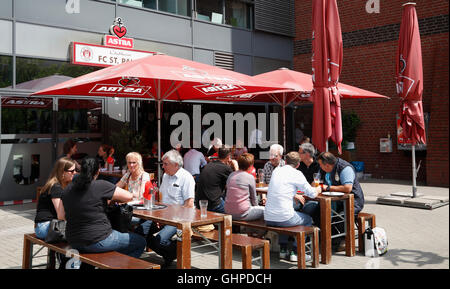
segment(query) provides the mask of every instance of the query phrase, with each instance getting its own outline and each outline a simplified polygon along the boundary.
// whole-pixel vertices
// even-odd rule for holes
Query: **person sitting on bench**
[[[62,157],[56,161],[50,176],[41,190],[38,201],[35,220],[35,231],[37,238],[45,240],[49,229],[50,223],[52,219],[65,220],[64,212],[61,208],[61,198],[63,190],[68,184],[72,182],[73,177],[76,172],[76,165],[74,161],[66,157]]]
[[[305,200],[301,194],[297,194],[297,191],[300,191],[310,198],[314,198],[321,193],[321,187],[311,187],[302,172],[296,169],[300,163],[300,157],[298,152],[291,152],[286,155],[285,166],[278,167],[274,170],[269,184],[265,209],[264,214],[265,221],[268,226],[283,227],[288,227],[301,225],[306,226],[312,226],[312,217],[302,212],[294,211],[293,200],[304,204]],[[288,236],[284,235],[279,235],[280,253],[280,258],[287,258],[287,252]],[[295,242],[288,259],[293,262],[297,261],[296,247]]]
[[[107,203],[111,201],[123,203],[131,201],[133,197],[132,193],[118,187],[111,183],[104,180],[97,180],[99,173],[99,163],[94,157],[84,158],[81,164],[81,172],[74,180],[63,192],[62,203],[67,222],[66,229],[66,238],[71,247],[83,253],[97,253],[111,251],[116,251],[132,257],[139,258],[145,249],[146,243],[145,238],[135,233],[122,233],[112,229],[111,224],[107,216],[105,211]]]

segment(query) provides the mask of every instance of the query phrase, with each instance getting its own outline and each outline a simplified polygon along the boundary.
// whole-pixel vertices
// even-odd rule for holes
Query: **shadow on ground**
[[[445,263],[443,262],[449,258],[447,257],[443,257],[431,252],[426,252],[417,250],[401,249],[392,249],[387,252],[386,255],[382,256],[383,260],[391,262],[393,266],[397,266],[402,267],[403,264],[413,264],[420,267],[427,265],[440,264]]]

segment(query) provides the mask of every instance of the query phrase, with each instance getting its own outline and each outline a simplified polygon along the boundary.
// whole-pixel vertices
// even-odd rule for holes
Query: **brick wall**
[[[359,160],[365,162],[366,173],[370,173],[376,178],[389,178],[410,180],[412,175],[411,160],[411,151],[397,151],[395,114],[399,112],[400,102],[395,89],[395,61],[403,1],[381,1],[380,14],[368,14],[365,10],[365,1],[338,1],[344,45],[344,56],[341,82],[379,93],[391,97],[391,100],[343,100],[341,109],[355,111],[361,119],[361,125],[358,131],[356,141],[356,155]],[[448,93],[448,40],[449,36],[448,9],[448,1],[437,1],[423,0],[415,2],[421,34],[424,80],[423,107],[431,116],[427,133],[428,139],[427,152],[416,152],[416,162],[422,161],[417,181],[438,186],[449,186],[448,161]],[[311,73],[311,1],[296,1],[296,35],[294,51],[294,70]],[[387,136],[388,132],[393,138],[393,153],[379,153],[379,139]]]

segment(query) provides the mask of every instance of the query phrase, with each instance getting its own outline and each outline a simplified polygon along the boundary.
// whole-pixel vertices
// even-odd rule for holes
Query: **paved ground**
[[[369,258],[357,253],[355,257],[346,257],[344,252],[333,253],[332,260],[329,265],[320,264],[319,269],[354,269],[369,268],[392,269],[449,269],[449,205],[430,210],[375,204],[377,197],[397,192],[411,192],[411,186],[408,182],[388,180],[369,180],[361,182],[366,200],[364,211],[376,214],[377,225],[384,228],[387,232],[389,243],[389,250],[387,254],[379,258]],[[0,207],[0,269],[10,269],[21,268],[22,258],[23,234],[33,232],[33,221],[35,213],[35,203]],[[194,257],[203,249],[193,249],[192,268],[218,268],[217,255],[204,255],[200,257]],[[430,196],[449,196],[449,188],[418,186],[418,192]],[[279,260],[277,253],[271,253],[271,267],[280,269],[295,268],[296,263]],[[239,251],[233,250],[233,268],[241,268],[241,259]],[[163,262],[157,255],[151,254],[142,257],[158,263]],[[38,259],[33,263],[38,264],[44,262]],[[253,268],[258,268],[256,262]]]

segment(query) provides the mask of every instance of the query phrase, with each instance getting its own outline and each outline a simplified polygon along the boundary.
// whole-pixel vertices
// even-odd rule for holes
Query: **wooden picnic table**
[[[344,201],[345,229],[345,244],[346,256],[355,256],[355,236],[354,229],[355,231],[354,214],[354,195],[350,193],[340,196],[327,196],[320,194],[316,198],[312,199],[305,196],[305,199],[307,199],[319,201],[320,207],[320,235],[321,257],[321,263],[328,264],[331,262],[332,250],[332,237],[331,226],[332,216],[331,201]]]
[[[326,196],[321,194],[314,198],[309,198],[305,196],[305,199],[318,201],[320,206],[320,235],[321,257],[321,263],[328,264],[331,262],[332,250],[332,232],[331,228],[332,214],[331,202],[336,201],[344,201],[345,235],[345,244],[346,256],[355,256],[355,238],[354,231],[355,227],[354,218],[354,195],[350,193],[342,196]],[[260,195],[267,194],[267,190],[265,186],[261,187],[256,187],[256,192]]]
[[[232,219],[230,215],[223,214],[207,211],[207,216],[202,218],[198,209],[185,207],[181,205],[170,205],[156,202],[157,205],[166,205],[166,208],[154,210],[150,210],[134,209],[132,214],[136,217],[161,223],[177,227],[177,229],[181,231],[182,235],[181,239],[177,243],[177,269],[187,269],[191,268],[191,227],[196,227],[211,224],[217,224],[219,228],[219,247],[220,251],[219,258],[219,264],[222,269],[232,269]]]

